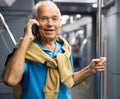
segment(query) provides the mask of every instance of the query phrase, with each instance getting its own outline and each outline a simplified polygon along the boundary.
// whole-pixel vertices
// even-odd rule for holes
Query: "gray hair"
[[[49,4],[55,7],[58,11],[60,17],[61,17],[61,13],[58,7],[54,2],[50,1],[39,1],[33,8],[33,18],[37,18],[38,16],[38,11],[37,13],[38,8],[44,4]]]

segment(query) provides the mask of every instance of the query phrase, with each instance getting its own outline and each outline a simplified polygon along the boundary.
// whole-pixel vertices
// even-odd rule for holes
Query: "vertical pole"
[[[97,47],[96,51],[97,53],[96,54],[97,56],[95,57],[101,57],[102,55],[102,35],[101,30],[102,30],[101,26],[102,20],[101,10],[102,4],[102,0],[98,0],[98,4],[97,15],[97,29],[96,38],[97,36],[96,42],[97,40],[96,47]],[[96,86],[97,96],[96,94],[96,99],[102,99],[102,85],[103,87],[102,82],[102,74],[103,73],[99,72],[95,75],[97,76]]]

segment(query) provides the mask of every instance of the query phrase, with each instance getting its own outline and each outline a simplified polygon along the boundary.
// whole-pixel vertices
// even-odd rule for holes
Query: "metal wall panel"
[[[34,0],[18,0],[10,7],[5,7],[0,8],[0,12],[4,17],[6,22],[9,27],[10,30],[15,38],[15,39],[18,43],[20,36],[22,36],[24,31],[24,28],[25,24],[29,17],[30,18],[32,15],[32,9],[34,4]],[[4,65],[7,55],[13,50],[14,46],[14,45],[11,40],[9,36],[7,31],[3,31],[5,32],[1,32],[0,37],[0,99],[13,99],[13,92],[12,88],[7,86],[3,84],[2,79],[2,74],[4,67]],[[6,46],[4,41],[5,40],[8,45],[8,47]],[[4,40],[2,39],[4,38]]]
[[[119,99],[120,95],[119,93],[120,91],[120,83],[119,85],[120,81],[120,57],[119,59],[120,53],[119,54],[120,48],[120,43],[119,45],[120,39],[119,40],[120,34],[120,7],[120,0],[115,0],[115,4],[113,6],[106,10],[106,14],[105,12],[104,14],[106,18],[106,22],[108,23],[106,23],[108,35],[107,48],[107,67],[106,72],[107,70],[106,79],[106,88],[105,92],[106,90],[105,96],[107,96],[103,99]]]

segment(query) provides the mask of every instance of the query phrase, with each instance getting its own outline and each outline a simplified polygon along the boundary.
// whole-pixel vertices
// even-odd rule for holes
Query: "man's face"
[[[39,34],[41,38],[41,39],[46,40],[53,40],[55,38],[59,31],[60,25],[60,17],[58,9],[55,9],[57,8],[51,5],[42,5],[42,6],[38,8],[38,18],[37,19],[40,25],[39,30],[40,31]]]

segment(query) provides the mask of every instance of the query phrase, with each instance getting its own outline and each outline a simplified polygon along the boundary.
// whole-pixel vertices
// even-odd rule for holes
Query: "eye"
[[[41,20],[43,20],[43,21],[48,19],[46,18],[48,17],[42,17]]]
[[[59,19],[57,17],[53,17],[52,20],[57,21]]]

